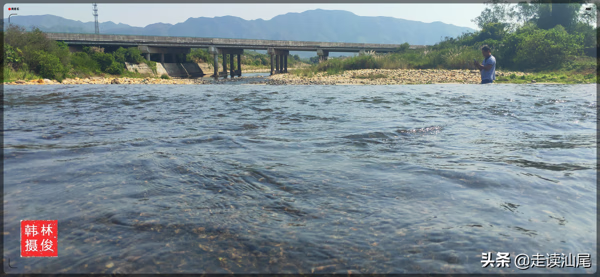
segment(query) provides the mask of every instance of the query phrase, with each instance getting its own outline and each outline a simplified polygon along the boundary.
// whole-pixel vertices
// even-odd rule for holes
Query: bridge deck
[[[358,43],[322,42],[298,41],[268,40],[238,39],[214,38],[182,37],[156,36],[120,35],[73,34],[75,33],[46,33],[47,37],[54,40],[67,42],[69,44],[82,44],[87,45],[92,44],[105,45],[134,46],[173,47],[196,48],[205,48],[212,46],[219,48],[249,49],[258,50],[266,50],[270,48],[290,50],[291,51],[314,51],[320,49],[332,52],[358,52],[362,50],[373,50],[379,52],[389,52],[401,47],[401,44],[380,44]],[[411,45],[411,49],[426,47],[421,45]]]

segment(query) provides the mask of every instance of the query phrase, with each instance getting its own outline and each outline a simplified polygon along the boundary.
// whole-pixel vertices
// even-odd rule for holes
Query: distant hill
[[[135,27],[125,24],[116,24],[112,22],[99,23],[100,33],[107,34],[147,35],[168,36],[185,36],[227,38],[282,40],[334,42],[374,43],[399,44],[407,42],[414,45],[432,45],[438,42],[445,36],[455,37],[465,32],[473,32],[475,29],[437,22],[427,23],[389,17],[373,17],[359,16],[347,11],[317,9],[298,13],[289,13],[277,16],[269,20],[247,20],[237,17],[229,16],[210,18],[205,17],[189,18],[184,22],[175,24],[159,23],[150,24],[144,27]],[[21,16],[11,17],[11,23],[30,28],[34,26],[46,32],[87,33],[94,33],[94,23],[71,20],[51,15]],[[7,18],[3,21],[7,25]]]

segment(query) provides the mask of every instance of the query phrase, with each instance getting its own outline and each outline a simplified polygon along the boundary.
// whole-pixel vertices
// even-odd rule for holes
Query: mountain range
[[[254,20],[246,20],[238,17],[228,16],[209,18],[205,17],[189,18],[185,21],[177,24],[157,23],[151,24],[144,27],[137,27],[119,23],[105,22],[99,24],[100,34],[108,34],[171,36],[186,36],[224,38],[309,41],[399,44],[407,42],[413,45],[432,45],[438,42],[444,37],[455,37],[465,32],[474,32],[474,29],[438,22],[427,23],[390,17],[377,17],[359,16],[348,11],[316,9],[298,13],[289,13],[276,16],[269,20],[258,19]],[[94,33],[94,22],[83,22],[52,15],[20,15],[11,18],[11,23],[29,28],[34,26],[45,32],[86,33]],[[6,18],[3,24],[7,24]]]

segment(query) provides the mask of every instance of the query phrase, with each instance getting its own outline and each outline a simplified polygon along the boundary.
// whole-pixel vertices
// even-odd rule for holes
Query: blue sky
[[[234,16],[249,20],[261,18],[267,20],[279,15],[291,12],[301,12],[314,9],[337,10],[346,10],[361,16],[385,16],[425,22],[439,21],[450,24],[478,29],[471,19],[477,17],[486,6],[482,4],[104,4],[100,3],[98,6],[99,22],[109,21],[141,27],[154,23],[167,23],[174,24],[182,22],[191,17],[201,17]],[[49,14],[63,17],[69,19],[87,22],[93,21],[92,4],[5,4],[4,9],[4,19],[10,14],[7,7],[19,7],[18,15],[40,15]]]

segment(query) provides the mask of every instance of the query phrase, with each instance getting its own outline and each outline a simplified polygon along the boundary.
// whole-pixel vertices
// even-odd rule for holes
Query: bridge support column
[[[317,49],[317,54],[319,57],[319,62],[323,62],[327,60],[328,59],[329,51],[320,49]]]
[[[272,75],[285,72],[284,71],[284,56],[288,56],[289,52],[288,50],[282,50],[273,48],[269,48],[268,50],[268,54],[270,54],[271,62],[271,75]]]
[[[161,53],[161,60],[160,58],[161,63],[164,63],[165,61],[165,57],[164,53]]]
[[[218,54],[214,54],[213,56],[214,60],[214,75],[213,75],[215,79],[218,79],[218,66],[219,68],[218,59]]]
[[[287,72],[287,57],[289,54],[289,50],[284,50],[272,48],[268,48],[268,54],[270,55],[271,61],[271,75]]]
[[[274,75],[274,54],[271,54],[270,57],[270,67],[271,65],[270,75]]]
[[[223,53],[222,56],[223,54],[223,70],[222,75],[224,72],[224,77],[226,80],[227,76],[227,54]]]
[[[237,62],[238,70],[237,74],[239,78],[240,77],[242,76],[241,59],[241,54],[237,54]]]
[[[212,77],[216,78],[214,79],[217,80],[218,80],[219,75],[218,68],[219,63],[218,62],[218,56],[219,52],[220,52],[218,48],[212,46],[208,48],[208,52],[213,55],[213,67],[214,73]]]
[[[229,56],[230,62],[230,75],[232,79],[233,79],[235,75],[234,62],[234,54],[230,54]]]
[[[150,61],[150,53],[146,53],[146,60]]]
[[[232,78],[236,75],[241,76],[242,72],[241,71],[241,56],[243,53],[243,49],[235,48],[218,48],[211,46],[209,49],[209,53],[212,53],[214,55],[215,73],[217,79],[221,74],[225,79],[229,74]],[[223,71],[219,73],[218,70],[218,57],[219,53],[223,55]],[[236,54],[238,58],[238,67],[235,71],[234,61]],[[229,58],[230,70],[227,69],[228,57]]]

